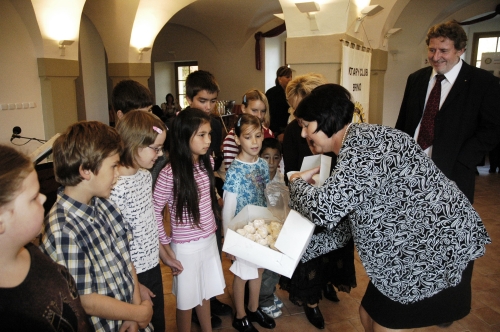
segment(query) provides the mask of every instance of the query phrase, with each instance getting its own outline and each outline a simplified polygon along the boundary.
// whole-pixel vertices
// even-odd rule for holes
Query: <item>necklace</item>
[[[344,133],[341,143],[341,147],[343,146],[346,136],[352,123],[349,123]]]

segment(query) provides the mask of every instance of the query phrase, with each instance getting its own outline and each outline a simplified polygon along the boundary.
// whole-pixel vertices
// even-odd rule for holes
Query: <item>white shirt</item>
[[[456,65],[448,72],[444,74],[445,78],[441,83],[441,90],[440,103],[439,107],[441,108],[449,93],[453,85],[457,78],[462,66],[462,60],[460,59]],[[426,105],[431,91],[435,84],[436,78],[435,78],[438,73],[433,69],[431,77],[428,86],[425,102]],[[421,119],[415,131],[414,137],[415,141],[417,141],[420,128]],[[429,146],[424,152],[430,157],[432,157],[432,146]],[[423,110],[425,111],[425,105]]]

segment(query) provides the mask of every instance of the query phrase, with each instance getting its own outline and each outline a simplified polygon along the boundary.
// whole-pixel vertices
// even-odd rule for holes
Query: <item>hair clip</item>
[[[163,130],[155,126],[152,127],[154,131],[155,131],[159,134],[162,134]]]
[[[246,93],[243,98],[243,103],[246,104],[247,102]]]
[[[242,116],[241,118],[241,115],[237,122],[237,127],[240,127],[241,123]]]

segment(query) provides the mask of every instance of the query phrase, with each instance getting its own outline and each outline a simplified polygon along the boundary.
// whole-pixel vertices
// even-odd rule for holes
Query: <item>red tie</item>
[[[439,109],[440,104],[441,88],[441,81],[446,77],[440,74],[435,76],[436,77],[436,81],[427,101],[421,123],[417,141],[423,150],[425,150],[432,145],[434,137],[434,124],[435,118]]]

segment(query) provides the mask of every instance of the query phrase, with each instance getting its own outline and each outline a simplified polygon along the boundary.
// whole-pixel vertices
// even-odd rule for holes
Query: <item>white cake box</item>
[[[307,247],[311,239],[315,225],[295,211],[291,210],[284,223],[275,245],[279,252],[254,242],[247,238],[237,233],[236,230],[244,227],[250,221],[257,219],[275,220],[278,221],[267,208],[253,205],[248,205],[239,212],[231,221],[224,230],[225,232],[224,243],[222,251],[251,262],[259,266],[290,278]]]

